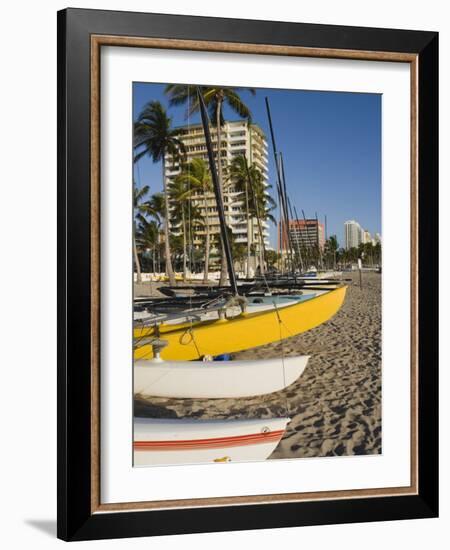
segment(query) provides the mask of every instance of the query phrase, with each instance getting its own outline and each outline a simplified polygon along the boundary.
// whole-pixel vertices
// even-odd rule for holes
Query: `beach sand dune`
[[[204,400],[151,398],[151,400],[135,398],[135,414],[139,416],[182,418],[265,418],[288,415],[291,419],[284,436],[270,458],[274,459],[325,456],[380,454],[382,449],[381,438],[381,275],[374,273],[363,273],[363,289],[359,288],[358,278],[355,274],[349,287],[344,305],[335,317],[315,329],[278,343],[256,348],[235,354],[235,358],[252,359],[307,354],[311,356],[307,367],[299,380],[284,390],[273,394],[243,399],[218,399]]]

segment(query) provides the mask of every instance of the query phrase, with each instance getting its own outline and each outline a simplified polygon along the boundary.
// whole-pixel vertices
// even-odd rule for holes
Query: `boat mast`
[[[311,255],[314,261],[314,244],[315,243],[311,242],[309,231],[309,228],[305,214],[304,210],[302,208],[302,213],[305,225],[305,230],[307,235],[308,243],[310,247],[311,251]]]
[[[303,269],[306,270],[308,269],[309,257],[308,246],[305,246],[304,248],[305,262],[305,266],[307,266]],[[295,216],[295,220],[300,221],[295,204],[293,207]],[[305,233],[307,234],[308,244],[309,242],[309,236],[307,233],[307,229],[305,226]]]
[[[214,159],[207,112],[203,97],[200,89],[197,85],[197,93],[199,101],[201,115],[208,155],[209,162],[213,185],[217,206],[220,224],[221,236],[227,261],[228,273],[230,284],[234,295],[238,295],[237,285],[232,256],[230,243],[228,237],[221,191]],[[217,151],[218,162],[221,162],[220,151]]]
[[[282,216],[279,191],[277,190],[278,205],[279,205],[278,211],[277,232],[277,254],[280,258],[279,266],[281,274],[284,274],[284,263],[282,253],[282,237],[281,233],[282,229]]]
[[[293,240],[290,229],[290,221],[293,221],[292,212],[290,211],[289,200],[284,173],[284,169],[282,152],[278,150],[279,166],[281,180],[281,184],[286,213],[287,218],[288,238],[289,251],[291,267],[291,270],[295,278],[295,268],[296,266],[294,261],[295,257],[295,253],[293,244]]]
[[[286,192],[286,182],[285,177],[284,162],[282,152],[279,152],[280,164],[281,173],[283,184],[283,188]],[[299,263],[297,266],[301,267],[300,268],[303,272],[303,262],[301,252],[299,245],[298,238],[295,241],[297,252]],[[289,214],[291,219],[294,220],[294,216],[293,214],[291,202],[286,193],[286,199]],[[295,256],[295,250],[294,252],[294,258]],[[293,240],[292,238],[291,236],[291,240]]]
[[[304,271],[303,261],[300,247],[298,239],[296,239],[295,242],[296,247],[297,255],[299,262],[297,265],[298,268],[299,266],[301,271]],[[291,202],[289,198],[287,199],[290,215],[292,220],[294,220],[294,216],[293,214]],[[295,250],[294,252],[294,258],[295,256]]]
[[[289,227],[289,218],[282,182],[279,160],[279,156],[276,145],[269,104],[268,97],[265,97],[265,101],[268,118],[271,137],[273,154],[277,173],[277,188],[281,204],[279,205],[283,215],[286,232],[288,249],[288,257],[290,261],[292,271],[293,267],[291,253],[292,248]]]
[[[283,210],[285,214],[285,225],[287,229],[286,236],[287,234],[287,248],[288,252],[287,256],[290,264],[290,268],[293,273],[294,271],[293,248],[292,240],[292,236],[290,230],[290,220],[292,219],[292,215],[290,215],[288,207],[288,202],[286,188],[282,167],[282,153],[278,151],[276,153],[278,160],[278,166],[280,179],[281,195]]]
[[[264,275],[265,268],[264,263],[266,259],[266,253],[264,241],[264,237],[262,228],[261,221],[257,199],[258,199],[255,192],[253,181],[249,167],[247,161],[246,155],[243,156],[245,166],[248,183],[254,206],[255,206],[255,210],[257,221],[260,244],[262,252],[262,256],[261,275]]]
[[[320,266],[323,270],[323,262],[322,253],[320,248],[319,235],[319,225],[317,211],[315,214],[316,218],[317,236],[317,241],[318,253],[320,264]]]

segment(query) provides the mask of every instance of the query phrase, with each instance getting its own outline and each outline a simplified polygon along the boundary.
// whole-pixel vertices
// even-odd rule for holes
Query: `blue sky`
[[[327,216],[328,235],[337,234],[339,245],[344,247],[344,232],[343,225],[346,220],[355,219],[366,229],[372,233],[381,232],[381,95],[375,94],[265,89],[257,89],[255,97],[243,89],[240,95],[251,110],[253,121],[261,127],[266,134],[269,150],[269,181],[273,186],[272,193],[275,198],[276,178],[264,98],[268,96],[278,149],[283,155],[288,193],[300,216],[303,208],[307,217],[315,217],[316,211],[320,222]],[[164,93],[165,84],[134,83],[133,96],[133,115],[135,119],[147,101],[158,100],[168,108],[168,100]],[[135,168],[135,180],[138,185],[149,185],[152,193],[160,191],[162,187],[160,163],[152,163],[151,158],[143,158]],[[175,126],[186,124],[185,107],[169,107],[169,113]],[[234,114],[226,107],[224,113],[226,119],[237,120],[238,116]],[[275,228],[271,228],[271,245],[276,246]],[[199,114],[190,117],[190,124],[200,122]]]

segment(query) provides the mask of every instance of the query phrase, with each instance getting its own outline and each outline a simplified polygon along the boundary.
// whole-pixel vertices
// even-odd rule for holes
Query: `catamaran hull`
[[[342,286],[308,300],[293,304],[283,308],[252,314],[246,313],[231,319],[226,319],[181,326],[183,327],[161,325],[158,329],[160,337],[168,342],[167,347],[162,350],[161,357],[166,360],[195,360],[207,355],[214,356],[225,353],[232,353],[260,346],[285,339],[309,330],[327,321],[337,313],[344,301],[347,287]],[[150,344],[139,345],[139,338],[145,339],[159,336],[154,327],[141,329],[136,328],[134,334],[137,345],[134,355],[135,359],[151,359],[154,355]]]
[[[176,419],[172,420],[161,420],[142,418],[135,418],[134,425],[134,466],[188,464],[254,461],[264,460],[270,456],[280,441],[285,431],[289,418],[282,418],[263,420],[213,420],[209,421]]]
[[[248,297],[247,310],[249,314],[267,311],[273,311],[275,306],[280,309],[310,298],[318,294],[319,292],[315,290],[315,292],[307,291],[298,296],[272,297]],[[175,324],[179,328],[182,326],[191,326],[191,319],[196,323],[200,322],[218,320],[220,315],[217,310],[213,310],[202,313],[197,311],[195,314],[180,314],[163,321],[163,331]],[[153,314],[146,311],[134,311],[134,319],[137,323],[137,325],[141,322],[145,323],[150,322],[159,316],[157,314]],[[241,306],[231,306],[226,309],[226,318],[238,317],[242,312]],[[139,327],[134,331],[138,336],[147,329]],[[259,303],[260,299],[264,303]]]
[[[250,361],[226,361],[222,362],[206,361],[164,361],[155,359],[135,361],[134,370],[134,393],[144,396],[179,398],[239,398],[267,394],[281,390],[290,385],[302,375],[310,356],[292,357]]]

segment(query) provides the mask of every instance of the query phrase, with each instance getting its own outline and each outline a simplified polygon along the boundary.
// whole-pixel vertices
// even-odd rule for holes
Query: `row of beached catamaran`
[[[200,92],[199,100],[211,171],[228,268],[230,287],[191,286],[163,287],[165,298],[135,299],[134,307],[134,395],[146,399],[156,397],[186,399],[234,399],[262,396],[285,389],[301,376],[309,360],[307,355],[256,360],[232,360],[218,361],[213,358],[276,342],[280,342],[318,326],[331,318],[343,304],[347,287],[341,277],[334,273],[300,275],[296,272],[252,280],[236,281],[213,154],[206,111]],[[134,418],[134,465],[145,465],[265,460],[271,454],[283,436],[290,418],[287,414],[281,418],[209,420]]]

